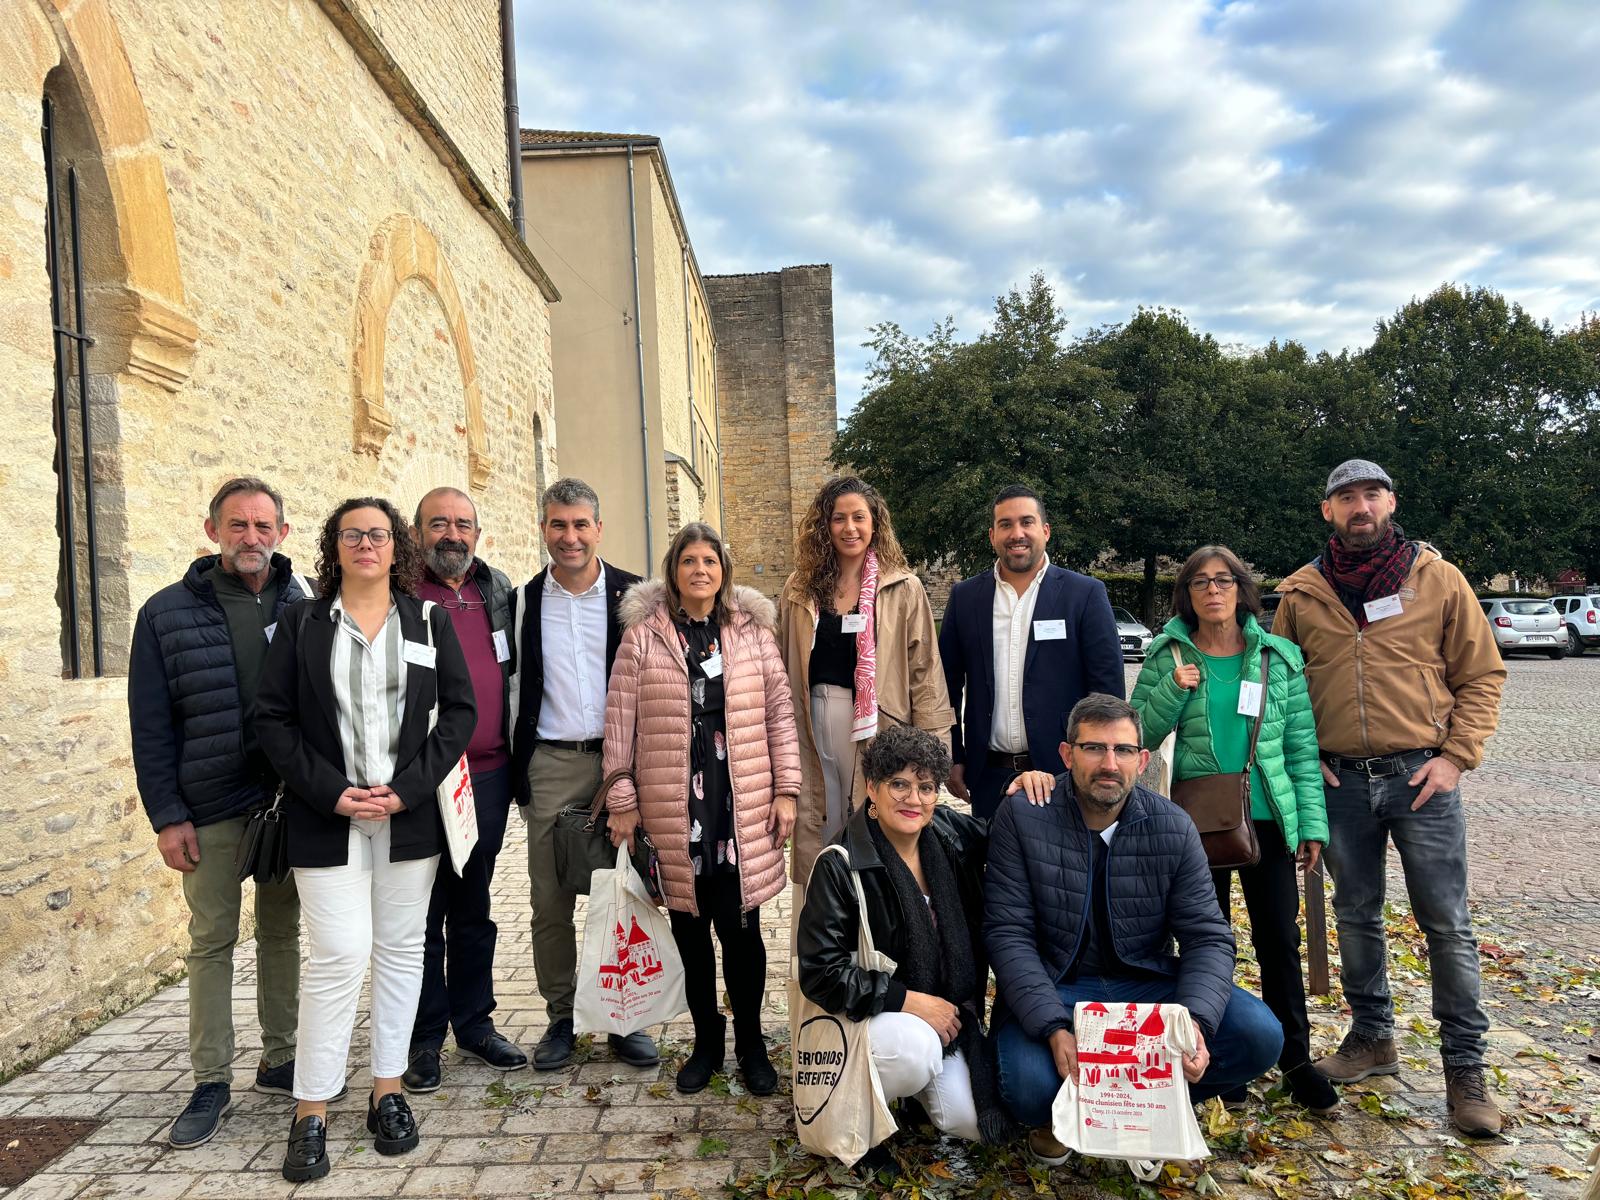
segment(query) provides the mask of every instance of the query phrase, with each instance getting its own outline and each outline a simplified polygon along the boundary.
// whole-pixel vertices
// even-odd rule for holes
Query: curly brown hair
[[[873,524],[873,537],[869,548],[876,551],[880,575],[891,569],[910,569],[894,532],[888,507],[876,490],[857,476],[836,476],[825,483],[811,503],[798,525],[794,559],[794,577],[799,590],[815,599],[821,609],[830,609],[839,573],[838,561],[829,532],[832,515],[840,497],[851,494],[860,495],[867,505]]]
[[[414,598],[421,575],[422,555],[410,526],[395,505],[386,499],[375,497],[352,497],[342,502],[323,523],[318,539],[317,570],[317,588],[319,595],[329,595],[338,589],[340,572],[338,548],[339,523],[343,515],[356,509],[371,508],[381,511],[390,521],[394,551],[390,583],[393,589]]]

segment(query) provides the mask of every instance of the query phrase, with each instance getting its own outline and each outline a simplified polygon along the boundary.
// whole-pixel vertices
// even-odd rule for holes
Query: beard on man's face
[[[464,576],[472,557],[471,550],[465,542],[448,538],[442,538],[426,551],[424,556],[427,566],[436,576],[446,579],[458,579]]]
[[[1343,528],[1336,526],[1339,539],[1347,549],[1359,551],[1369,549],[1381,542],[1389,530],[1390,519],[1387,515],[1375,516],[1362,515],[1351,519]],[[1353,524],[1360,519],[1362,524]]]
[[[1073,774],[1076,792],[1094,807],[1107,811],[1114,809],[1126,799],[1133,789],[1134,781],[1126,781],[1120,773],[1100,770],[1092,770],[1081,774],[1076,770]]]

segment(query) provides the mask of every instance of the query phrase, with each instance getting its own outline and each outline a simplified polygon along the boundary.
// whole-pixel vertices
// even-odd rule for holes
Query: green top
[[[1206,690],[1206,715],[1217,763],[1223,773],[1242,772],[1248,758],[1250,734],[1255,718],[1241,715],[1238,711],[1244,656],[1242,652],[1228,656],[1212,656],[1200,651],[1204,664],[1204,672],[1211,684]],[[1251,819],[1273,821],[1274,817],[1258,765],[1251,768]]]
[[[260,593],[253,592],[239,577],[224,570],[219,563],[205,575],[227,620],[234,656],[241,711],[244,751],[254,753],[258,747],[254,727],[256,697],[269,645],[265,630],[272,623],[278,590],[275,577],[270,577]]]

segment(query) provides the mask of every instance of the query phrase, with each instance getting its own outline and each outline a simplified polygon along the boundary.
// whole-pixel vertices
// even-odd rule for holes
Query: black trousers
[[[502,846],[512,797],[510,766],[472,776],[480,839],[466,863],[464,875],[457,877],[446,852],[439,866],[431,896],[424,943],[423,981],[411,1042],[412,1050],[441,1048],[448,1025],[458,1042],[479,1043],[495,1030],[491,1015],[496,1006],[493,988],[493,967],[498,925],[491,919],[490,887],[498,854]]]
[[[1309,1062],[1309,1024],[1301,965],[1298,919],[1300,902],[1296,863],[1275,821],[1253,822],[1262,853],[1256,866],[1237,869],[1251,925],[1252,942],[1260,970],[1262,999],[1282,1025],[1284,1038],[1278,1066],[1285,1071]],[[1231,870],[1212,871],[1218,900],[1223,916],[1231,920]]]
[[[713,927],[721,944],[723,976],[735,1021],[736,1040],[759,1036],[761,1007],[766,979],[766,953],[759,922],[759,906],[742,915],[740,880],[737,872],[721,872],[696,879],[697,916],[675,910],[670,913],[672,931],[683,962],[686,999],[698,1033],[712,1028],[720,1011],[716,985],[716,956],[711,937]]]

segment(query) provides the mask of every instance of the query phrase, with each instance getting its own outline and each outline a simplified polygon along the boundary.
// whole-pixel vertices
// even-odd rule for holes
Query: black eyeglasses
[[[469,600],[462,598],[451,600],[438,601],[439,606],[451,611],[457,611],[470,612],[486,608],[486,602],[479,600]]]
[[[1126,743],[1112,745],[1098,742],[1071,742],[1073,748],[1091,758],[1103,758],[1109,750],[1120,760],[1136,759],[1141,752],[1141,746]]]
[[[359,547],[364,538],[375,548],[381,548],[389,544],[393,535],[390,529],[380,527],[366,530],[354,529],[341,529],[338,534],[338,540],[343,546],[353,549]]]
[[[1230,574],[1213,577],[1198,576],[1188,581],[1188,588],[1192,593],[1201,594],[1214,585],[1219,592],[1225,592],[1233,589],[1236,585],[1236,578]]]

